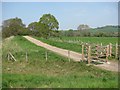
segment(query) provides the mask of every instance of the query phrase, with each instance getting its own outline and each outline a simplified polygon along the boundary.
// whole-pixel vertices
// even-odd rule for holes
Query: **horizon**
[[[52,2],[36,2],[32,3],[28,2],[3,2],[2,5],[2,10],[3,14],[2,19],[5,20],[12,18],[13,18],[17,17],[22,19],[23,23],[27,26],[31,23],[34,22],[38,22],[38,21],[43,14],[45,14],[49,13],[55,16],[59,23],[59,30],[67,30],[71,29],[76,30],[79,25],[82,24],[86,24],[90,26],[92,28],[102,27],[107,25],[111,25],[115,26],[118,25],[118,21],[117,23],[118,17],[118,3],[116,2],[73,2]]]

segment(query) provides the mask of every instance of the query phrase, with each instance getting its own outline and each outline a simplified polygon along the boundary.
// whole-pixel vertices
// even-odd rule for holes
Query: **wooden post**
[[[98,45],[96,45],[96,52],[97,60],[99,55],[97,54],[99,54],[98,51]]]
[[[82,62],[84,59],[84,45],[82,45]]]
[[[68,49],[68,57],[70,63],[70,51]]]
[[[116,46],[115,54],[115,58],[119,57],[118,56],[118,46],[116,42],[115,48]]]
[[[102,47],[102,42],[101,45]]]
[[[90,64],[90,60],[91,54],[91,46],[89,46],[88,49],[88,64]]]
[[[109,45],[107,45],[106,50],[106,62],[108,62],[109,50]]]
[[[28,62],[28,56],[26,51],[26,62]]]
[[[111,58],[112,52],[112,44],[110,42],[109,47],[109,54]]]
[[[101,49],[100,47],[101,51],[101,56],[103,54],[102,49],[102,42],[101,44]]]
[[[9,52],[9,55],[14,59],[12,60],[17,61],[13,55]]]
[[[9,53],[8,52],[8,62],[10,59]]]
[[[47,49],[45,53],[46,61],[48,60],[48,56]]]

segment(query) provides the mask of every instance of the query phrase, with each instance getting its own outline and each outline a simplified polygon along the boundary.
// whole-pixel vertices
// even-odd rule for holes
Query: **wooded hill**
[[[118,26],[104,26],[102,27],[92,28],[84,30],[71,30],[73,29],[67,30],[62,30],[61,33],[62,36],[89,36],[102,37],[118,37]]]

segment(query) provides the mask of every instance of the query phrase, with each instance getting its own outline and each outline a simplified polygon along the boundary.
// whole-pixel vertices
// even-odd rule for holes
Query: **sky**
[[[116,2],[2,2],[2,20],[7,20],[5,19],[13,18],[17,17],[22,19],[23,23],[27,25],[33,22],[39,21],[40,17],[42,17],[43,14],[47,14],[49,13],[55,16],[59,23],[60,30],[77,29],[77,27],[81,24],[86,24],[90,26],[91,27],[96,28],[94,27],[99,27],[107,25],[117,25],[118,23],[118,3]]]
[[[119,0],[0,0],[3,2],[119,2]]]

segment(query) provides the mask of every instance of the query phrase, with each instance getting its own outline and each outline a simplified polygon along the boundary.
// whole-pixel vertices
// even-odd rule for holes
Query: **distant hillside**
[[[103,26],[105,27],[100,27],[92,29],[89,30],[93,32],[99,31],[102,32],[118,32],[118,26]]]
[[[72,29],[68,30],[64,31],[65,30],[61,31],[61,35],[64,36],[83,36],[88,37],[86,36],[90,37],[88,36],[102,37],[114,37],[118,36],[118,26],[105,26],[103,27],[91,28],[87,30],[70,30]]]

